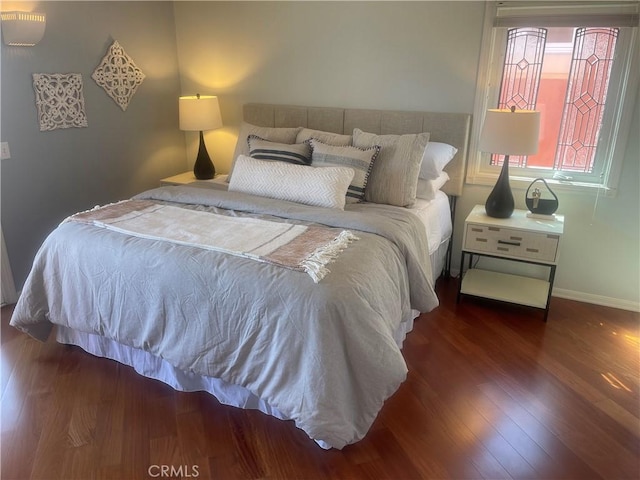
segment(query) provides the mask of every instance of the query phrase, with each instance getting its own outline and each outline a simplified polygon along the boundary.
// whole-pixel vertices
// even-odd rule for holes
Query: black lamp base
[[[215,168],[208,154],[204,141],[203,132],[200,130],[199,145],[199,149],[195,164],[194,165],[194,174],[197,180],[205,180],[214,178],[215,174]]]
[[[492,191],[486,200],[485,207],[486,214],[491,217],[498,218],[509,218],[513,213],[515,204],[513,195],[510,186],[508,168],[509,156],[507,155],[505,159],[498,179]]]

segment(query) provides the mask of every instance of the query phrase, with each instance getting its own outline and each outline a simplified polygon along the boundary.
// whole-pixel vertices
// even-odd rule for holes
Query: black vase
[[[485,205],[485,210],[487,215],[496,218],[508,218],[513,214],[515,204],[513,195],[509,184],[508,161],[508,156],[506,156],[498,179],[493,189],[487,199]]]
[[[194,175],[198,180],[213,179],[215,175],[215,168],[207,151],[202,131],[200,131],[198,154],[194,166]]]

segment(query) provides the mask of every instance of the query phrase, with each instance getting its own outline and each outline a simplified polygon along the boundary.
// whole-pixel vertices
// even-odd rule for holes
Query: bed
[[[259,410],[275,417],[292,421],[322,448],[340,448],[363,439],[384,403],[406,378],[407,370],[400,348],[416,317],[437,307],[438,301],[433,286],[436,277],[447,268],[453,198],[461,192],[470,125],[470,115],[250,104],[243,106],[243,120],[230,181],[153,189],[128,200],[73,215],[49,235],[37,254],[11,319],[11,325],[43,341],[53,334],[60,343],[76,345],[90,353],[129,365],[142,375],[162,381],[181,391],[207,390],[223,404]],[[294,170],[279,162],[264,162],[237,152],[245,148],[245,125],[259,132],[283,132],[289,128],[350,136],[355,140],[384,142],[393,136],[407,137],[429,131],[429,142],[443,142],[456,148],[454,157],[445,168],[448,180],[427,200],[416,198],[406,207],[369,201],[345,202],[345,193],[354,187],[354,169],[330,167],[303,170],[305,175],[336,175],[345,187],[331,198],[342,198],[342,208],[329,208],[258,195],[251,190],[260,182],[268,191],[270,175],[287,175]],[[209,233],[222,228],[232,247],[209,243]],[[275,244],[271,250],[250,243],[253,232],[260,228],[256,241]],[[312,176],[309,185],[325,185],[323,178]],[[248,191],[243,185],[246,179],[253,179]],[[148,228],[163,228],[161,236]],[[320,141],[313,152],[324,151]],[[380,194],[397,195],[385,188]],[[380,176],[383,187],[389,178]]]

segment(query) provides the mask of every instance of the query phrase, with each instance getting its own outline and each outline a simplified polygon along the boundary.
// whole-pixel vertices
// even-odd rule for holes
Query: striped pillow
[[[240,128],[234,152],[230,171],[226,181],[228,183],[232,175],[235,162],[239,155],[249,155],[248,135],[256,135],[262,138],[270,141],[291,144],[296,143],[296,136],[302,127],[288,128],[290,127],[262,127],[250,124],[246,122],[242,122]]]
[[[280,161],[293,164],[308,165],[311,163],[311,148],[308,143],[290,144],[279,143],[266,140],[256,135],[249,135],[247,139],[249,146],[249,155],[253,158],[270,161]]]
[[[346,198],[346,203],[356,203],[364,200],[365,190],[372,167],[380,151],[380,146],[374,146],[364,149],[351,146],[338,146],[328,145],[313,138],[309,141],[312,149],[312,166],[317,167],[340,166],[352,168],[355,172],[354,177],[347,191]]]

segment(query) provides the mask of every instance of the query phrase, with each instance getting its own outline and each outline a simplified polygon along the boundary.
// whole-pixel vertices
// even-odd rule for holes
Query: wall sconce
[[[35,46],[42,38],[45,32],[46,20],[46,15],[42,13],[13,11],[11,12],[4,12],[0,13],[3,40],[6,45],[15,46]]]

